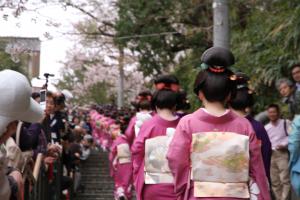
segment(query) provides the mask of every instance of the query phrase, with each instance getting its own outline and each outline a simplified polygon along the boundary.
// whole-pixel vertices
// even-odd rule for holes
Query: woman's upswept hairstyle
[[[248,107],[252,107],[254,103],[253,92],[250,88],[249,89],[248,83],[250,79],[249,78],[246,74],[239,72],[240,73],[236,73],[237,79],[236,81],[237,85],[237,89],[236,93],[235,98],[232,98],[229,103],[232,108],[236,110],[243,110],[247,108]]]
[[[155,83],[156,90],[153,96],[152,103],[152,105],[155,109],[156,107],[162,109],[166,108],[167,109],[172,109],[176,107],[177,103],[177,95],[179,88],[179,82],[177,78],[175,76],[171,75],[161,75],[154,80],[154,85]]]
[[[188,99],[187,98],[187,93],[184,91],[182,90],[178,92],[178,97],[177,95],[178,103],[176,107],[176,110],[186,110],[190,109],[190,103]]]
[[[219,47],[211,47],[203,53],[201,60],[202,62],[201,66],[202,70],[198,73],[197,77],[194,83],[194,91],[196,95],[199,95],[199,91],[202,91],[206,99],[210,102],[225,102],[226,98],[230,95],[234,97],[236,89],[236,78],[233,72],[228,69],[228,67],[234,64],[235,60],[233,54],[227,49]]]
[[[145,110],[143,109],[147,110],[151,110],[151,107],[152,95],[150,91],[144,91],[140,92],[136,97],[135,100],[131,102],[131,106],[132,104],[138,112],[140,109]]]

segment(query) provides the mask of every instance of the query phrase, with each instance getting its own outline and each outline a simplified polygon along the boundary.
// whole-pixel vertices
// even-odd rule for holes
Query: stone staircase
[[[114,184],[112,179],[109,174],[109,170],[108,153],[102,152],[101,150],[97,151],[98,150],[93,150],[90,156],[87,161],[83,164],[81,169],[82,177],[82,183],[85,188],[84,192],[78,192],[76,195],[75,200],[114,200],[113,193]]]

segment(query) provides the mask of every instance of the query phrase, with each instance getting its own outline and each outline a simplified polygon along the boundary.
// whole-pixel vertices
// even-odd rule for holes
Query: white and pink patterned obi
[[[120,164],[129,163],[131,162],[131,154],[129,145],[125,143],[121,144],[120,143],[117,147],[117,157]]]
[[[167,128],[167,134],[163,136],[159,136],[152,138],[147,139],[145,142],[145,166],[144,170],[145,176],[145,184],[151,184],[170,183],[174,183],[174,178],[169,167],[167,158],[166,157],[169,147],[169,145],[172,139],[175,132],[175,128]]]
[[[194,182],[194,197],[220,197],[243,198],[250,198],[248,182],[249,182],[249,136],[239,134],[231,132],[204,132],[199,133],[192,134],[191,161],[192,165],[191,174],[191,178]]]

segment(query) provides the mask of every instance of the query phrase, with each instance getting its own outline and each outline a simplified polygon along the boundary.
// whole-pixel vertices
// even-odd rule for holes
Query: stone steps
[[[84,192],[78,192],[76,195],[75,200],[114,200],[113,194],[114,184],[112,179],[109,175],[108,154],[101,151],[94,150],[86,162],[82,164],[81,170],[82,176],[82,181],[81,181],[85,188]]]

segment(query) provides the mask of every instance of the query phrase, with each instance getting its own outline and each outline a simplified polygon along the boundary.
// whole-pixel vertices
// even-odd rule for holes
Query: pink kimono
[[[106,141],[107,139],[106,147],[105,145],[106,149],[110,149],[112,145],[113,141],[112,136],[110,132],[110,126],[114,124],[115,122],[115,120],[113,119],[109,119],[107,124],[107,128],[105,136]]]
[[[230,111],[219,117],[214,116],[210,114],[204,109],[199,109],[193,113],[182,118],[178,125],[167,155],[169,166],[175,179],[175,192],[179,199],[190,200],[202,199],[209,200],[213,199],[224,200],[250,199],[266,200],[270,200],[270,193],[262,159],[260,144],[256,137],[251,125],[247,119],[239,117]]]
[[[115,199],[118,199],[120,196],[124,196],[129,200],[132,198],[132,165],[129,145],[127,139],[125,135],[120,135],[114,140],[112,145],[110,154],[109,156],[112,170],[111,171],[111,175],[113,176],[115,184],[115,189],[114,191]]]
[[[157,181],[160,183],[155,183],[155,178],[149,181],[153,181],[153,183],[146,183],[147,178],[147,174],[145,166],[145,160],[146,162],[145,154],[150,155],[146,152],[145,145],[152,139],[156,139],[162,136],[166,136],[167,129],[171,128],[175,129],[179,121],[179,118],[173,121],[169,121],[162,119],[158,114],[153,117],[142,125],[138,136],[135,140],[131,148],[132,154],[134,183],[136,191],[137,196],[137,200],[175,200],[176,196],[174,192],[174,184],[167,181],[169,183],[164,183]],[[159,167],[163,167],[156,158],[162,156],[161,152],[159,148],[157,148],[158,152],[154,152],[153,157],[154,162],[153,163]],[[168,178],[173,178],[173,177],[170,171],[171,177]],[[166,161],[167,163],[166,157],[163,157]]]
[[[134,128],[136,121],[136,116],[133,116],[131,119],[125,132],[126,137],[128,138],[128,142],[130,146],[132,145],[135,138],[135,132]]]
[[[100,145],[101,145],[101,127],[99,125],[99,121],[100,123],[102,116],[103,118],[103,116],[99,114],[95,117],[94,121],[95,119],[95,128],[93,130],[93,136],[96,141],[97,144]]]
[[[136,115],[132,117],[125,132],[126,137],[128,138],[128,143],[129,141],[130,147],[132,145],[136,137],[135,128],[135,126],[137,119]],[[157,114],[154,112],[149,113],[153,116]]]
[[[101,136],[101,146],[104,151],[107,151],[109,148],[109,136],[108,132],[109,122],[111,119],[106,117],[102,117],[104,118],[101,121],[101,128],[99,132],[99,133]]]

